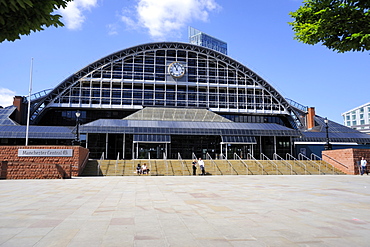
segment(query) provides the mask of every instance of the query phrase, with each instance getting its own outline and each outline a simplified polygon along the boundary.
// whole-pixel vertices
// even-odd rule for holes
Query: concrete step
[[[208,175],[306,175],[345,174],[322,161],[308,161],[286,160],[205,160],[205,170]],[[117,160],[89,160],[81,176],[112,176],[132,176],[141,175],[136,173],[136,168],[139,163],[142,167],[145,163],[150,171],[147,175],[154,176],[187,176],[192,175],[192,160]],[[197,174],[201,173],[198,166]]]

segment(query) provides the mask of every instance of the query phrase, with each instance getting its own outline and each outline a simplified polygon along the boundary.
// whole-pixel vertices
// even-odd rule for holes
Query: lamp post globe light
[[[80,145],[79,127],[79,118],[81,114],[78,109],[75,114],[76,118],[76,137],[73,143],[75,145]]]
[[[329,141],[329,137],[328,128],[329,128],[328,123],[329,122],[327,118],[324,119],[326,131],[326,140],[325,147],[324,145],[325,150],[332,150],[332,146]]]

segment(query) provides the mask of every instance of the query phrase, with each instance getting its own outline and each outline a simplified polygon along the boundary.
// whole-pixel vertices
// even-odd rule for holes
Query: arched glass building
[[[31,119],[33,123],[51,124],[60,122],[60,118],[67,119],[50,109],[74,108],[87,110],[86,120],[94,120],[102,117],[95,110],[105,110],[116,111],[117,116],[121,117],[147,106],[160,107],[205,108],[238,122],[265,122],[267,117],[269,122],[275,122],[291,128],[299,124],[291,118],[292,112],[290,106],[282,96],[268,83],[251,70],[227,56],[207,48],[186,43],[152,43],[129,48],[103,58],[91,64],[65,80],[45,97],[33,105]],[[256,117],[252,120],[243,120],[247,115]]]
[[[87,66],[66,79],[53,89],[31,98],[31,124],[39,126],[76,126],[76,112],[81,113],[77,121],[81,124],[78,129],[83,145],[90,149],[90,157],[99,158],[103,153],[106,158],[169,158],[191,158],[193,153],[200,157],[208,154],[214,158],[230,158],[235,154],[245,159],[248,154],[258,157],[262,153],[269,157],[275,154],[294,153],[294,141],[304,136],[303,130],[307,129],[306,112],[285,99],[271,85],[250,69],[226,55],[208,48],[187,43],[171,42],[161,42],[140,45],[123,50],[107,56]],[[27,115],[23,113],[18,122],[23,122]],[[63,143],[63,139],[54,139],[54,144]],[[68,142],[70,137],[66,136],[64,141]],[[28,100],[24,98],[23,105]]]
[[[156,150],[151,156],[160,156],[157,151],[158,147],[170,157],[178,155],[178,151],[186,149],[195,152],[203,151],[216,154],[227,153],[221,150],[221,144],[225,144],[225,148],[233,146],[231,153],[239,149],[243,149],[240,155],[250,152],[264,151],[270,153],[277,151],[291,151],[291,137],[298,136],[297,127],[301,124],[287,101],[268,83],[251,70],[226,55],[207,48],[186,43],[165,42],[140,45],[117,52],[101,59],[84,68],[64,81],[47,95],[33,102],[31,122],[40,125],[59,125],[63,123],[75,124],[74,111],[78,110],[82,113],[80,119],[84,124],[100,119],[124,119],[139,110],[149,107],[157,110],[157,118],[143,120],[134,127],[141,128],[149,121],[169,121],[169,118],[162,119],[164,108],[167,114],[171,114],[169,109],[187,109],[188,114],[197,109],[206,109],[195,119],[180,118],[181,122],[200,122],[204,125],[205,114],[209,111],[224,118],[212,119],[211,123],[225,122],[225,130],[245,131],[251,128],[245,124],[236,125],[233,123],[251,123],[257,125],[252,127],[260,135],[245,133],[239,135],[246,140],[228,144],[226,136],[235,136],[235,133],[229,134],[220,133],[214,134],[197,133],[189,136],[196,128],[186,124],[180,129],[192,129],[177,137],[181,140],[186,136],[188,145],[178,145],[183,143],[176,140],[176,133],[155,133],[149,129],[142,133],[137,131],[131,135],[122,129],[122,136],[118,133],[112,133],[102,128],[114,124],[106,121],[99,131],[92,132],[87,126],[81,126],[81,132],[87,134],[87,148],[96,149],[91,155],[97,155],[105,151],[107,155],[115,157],[119,151],[127,157],[138,157],[140,150]],[[136,140],[141,134],[151,134],[162,140],[158,145],[151,140]],[[199,147],[189,147],[201,139],[205,139]],[[172,122],[179,124],[179,118],[171,118]],[[281,135],[281,129],[290,134]],[[112,146],[113,138],[118,143]],[[107,139],[109,150],[104,143]],[[103,133],[108,133],[108,139]],[[280,148],[277,143],[283,143]],[[126,151],[123,153],[123,145]],[[132,121],[128,119],[121,121]]]

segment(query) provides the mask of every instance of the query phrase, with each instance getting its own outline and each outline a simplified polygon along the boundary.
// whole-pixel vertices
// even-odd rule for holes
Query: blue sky
[[[28,95],[31,58],[34,58],[33,69],[33,93],[56,86],[67,77],[93,62],[107,55],[132,46],[157,41],[176,41],[187,42],[187,27],[192,26],[228,43],[228,55],[250,68],[265,79],[285,97],[292,99],[304,105],[315,107],[318,115],[343,123],[341,113],[370,101],[369,97],[370,81],[369,77],[370,57],[368,52],[363,52],[338,54],[320,45],[311,46],[299,43],[293,39],[293,33],[288,23],[291,19],[288,13],[296,10],[303,2],[299,0],[266,0],[262,1],[244,0],[125,0],[76,0],[61,12],[66,27],[60,28],[48,28],[41,32],[33,33],[14,42],[6,41],[0,44],[0,105],[4,106],[11,105],[13,95]]]

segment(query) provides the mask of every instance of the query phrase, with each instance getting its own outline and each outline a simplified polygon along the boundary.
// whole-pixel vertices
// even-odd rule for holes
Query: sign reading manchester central
[[[73,149],[18,149],[18,157],[72,157],[73,155]]]

